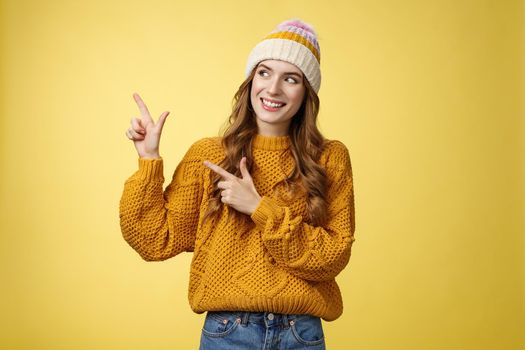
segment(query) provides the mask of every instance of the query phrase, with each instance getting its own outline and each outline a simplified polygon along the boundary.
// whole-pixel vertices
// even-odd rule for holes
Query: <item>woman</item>
[[[167,260],[182,252],[193,252],[188,296],[192,311],[206,314],[200,344],[201,349],[258,349],[264,344],[264,349],[325,349],[325,342],[321,319],[332,322],[342,314],[343,307],[341,294],[335,278],[349,262],[355,229],[352,171],[348,150],[341,142],[324,139],[316,125],[319,103],[317,93],[320,86],[319,46],[313,28],[300,20],[289,20],[282,23],[251,50],[246,69],[246,79],[237,91],[229,125],[223,136],[200,139],[191,146],[175,170],[171,183],[163,190],[163,160],[159,153],[159,142],[162,128],[169,112],[164,112],[155,124],[139,95],[133,94],[143,119],[134,118],[126,134],[132,140],[139,155],[139,169],[126,181],[120,204],[120,220],[123,237],[146,261]]]

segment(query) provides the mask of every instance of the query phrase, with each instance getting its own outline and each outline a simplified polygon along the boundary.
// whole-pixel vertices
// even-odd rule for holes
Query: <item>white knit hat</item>
[[[274,59],[286,61],[295,65],[301,70],[316,93],[318,93],[321,81],[320,62],[320,48],[317,39],[317,35],[312,26],[298,19],[286,20],[280,24],[252,49],[249,55],[245,73],[247,78],[255,66],[260,62],[267,59]]]

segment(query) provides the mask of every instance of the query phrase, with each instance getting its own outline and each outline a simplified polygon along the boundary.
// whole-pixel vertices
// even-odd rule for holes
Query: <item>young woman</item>
[[[228,127],[222,137],[204,138],[192,144],[174,172],[171,182],[163,192],[163,160],[159,153],[159,140],[168,112],[164,112],[155,124],[139,94],[133,94],[143,118],[133,118],[126,135],[134,144],[139,156],[139,168],[125,183],[120,205],[120,221],[123,238],[147,261],[165,260],[184,252],[193,252],[188,293],[191,309],[197,313],[206,313],[200,344],[202,349],[325,349],[325,342],[321,319],[332,322],[342,314],[343,306],[341,294],[335,278],[349,262],[355,229],[353,180],[349,152],[342,142],[324,139],[316,126],[319,104],[318,93],[320,85],[320,53],[315,31],[301,20],[289,20],[281,24],[251,50],[246,69],[246,79],[236,93]]]

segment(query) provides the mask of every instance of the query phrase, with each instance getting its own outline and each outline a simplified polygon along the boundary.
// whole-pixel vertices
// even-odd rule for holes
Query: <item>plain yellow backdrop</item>
[[[131,117],[139,115],[131,93],[139,92],[156,120],[163,111],[170,110],[160,146],[167,180],[191,143],[202,137],[216,135],[230,112],[232,98],[242,80],[247,56],[252,47],[280,22],[296,16],[312,24],[319,34],[322,70],[320,128],[327,138],[342,140],[349,148],[353,165],[356,209],[356,240],[349,265],[337,278],[344,297],[344,314],[334,322],[323,322],[328,350],[523,349],[525,257],[524,187],[525,165],[523,2],[478,0],[276,1],[58,1],[2,0],[0,7],[1,50],[0,54],[1,236],[0,348],[5,349],[197,349],[204,316],[192,312],[186,299],[191,255],[187,252],[165,262],[147,263],[124,242],[119,227],[118,204],[125,180],[139,167],[136,151],[125,135]]]

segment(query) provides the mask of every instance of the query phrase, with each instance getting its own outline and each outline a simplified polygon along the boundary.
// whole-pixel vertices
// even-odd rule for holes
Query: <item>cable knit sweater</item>
[[[193,252],[188,293],[190,307],[198,314],[213,310],[287,313],[292,314],[310,314],[332,322],[342,314],[343,308],[341,293],[335,278],[349,262],[355,231],[353,182],[349,151],[340,141],[329,141],[322,152],[320,163],[326,170],[328,179],[327,199],[328,203],[327,222],[323,227],[313,225],[309,222],[306,209],[306,194],[303,190],[293,197],[287,196],[284,184],[277,184],[293,171],[294,161],[289,151],[290,140],[288,136],[275,137],[256,135],[252,145],[254,165],[251,174],[256,188],[262,200],[250,219],[242,222],[228,218],[228,211],[233,209],[224,204],[219,218],[202,224],[200,219],[206,210],[211,192],[210,169],[203,165],[204,159],[218,164],[224,156],[220,137],[200,139],[191,146],[177,167],[168,186],[163,190],[163,160],[138,158],[138,169],[125,183],[120,203],[120,224],[124,239],[147,261],[159,261],[173,257],[182,252]]]

